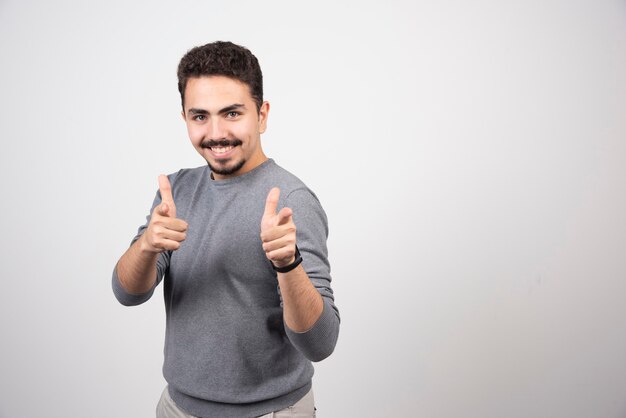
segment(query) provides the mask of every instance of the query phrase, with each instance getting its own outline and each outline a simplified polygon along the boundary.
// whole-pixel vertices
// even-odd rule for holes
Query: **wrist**
[[[303,262],[302,257],[296,244],[295,249],[295,253],[291,260],[287,263],[282,263],[278,264],[278,265],[271,261],[272,268],[277,272],[282,273],[286,273],[294,269]]]
[[[271,264],[276,268],[282,268],[287,266],[295,262],[296,258],[294,254],[291,259],[286,260],[274,261],[271,260]]]

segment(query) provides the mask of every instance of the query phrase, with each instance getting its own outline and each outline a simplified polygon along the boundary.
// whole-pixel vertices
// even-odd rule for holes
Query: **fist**
[[[159,183],[159,189],[162,200],[160,204],[155,207],[152,213],[150,222],[146,230],[142,236],[142,248],[149,252],[158,253],[169,250],[177,250],[185,239],[188,226],[185,221],[176,218],[176,208],[172,194],[171,186],[166,175],[160,175],[158,179]]]
[[[261,222],[261,234],[262,246],[268,259],[277,267],[283,267],[288,265],[295,261],[296,235],[296,227],[292,218],[292,210],[289,208],[283,208],[277,213],[276,211],[280,194],[280,188],[272,188],[267,197],[263,216]]]

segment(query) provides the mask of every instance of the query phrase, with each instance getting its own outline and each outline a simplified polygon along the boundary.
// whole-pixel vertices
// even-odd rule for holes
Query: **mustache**
[[[235,138],[230,140],[226,139],[216,140],[205,140],[201,142],[200,146],[203,148],[221,147],[236,146],[242,145],[242,141],[239,139]]]

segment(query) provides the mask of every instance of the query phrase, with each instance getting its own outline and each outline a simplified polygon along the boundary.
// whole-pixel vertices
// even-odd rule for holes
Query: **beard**
[[[232,175],[241,169],[247,161],[243,158],[232,165],[227,165],[231,160],[223,160],[213,164],[207,160],[207,163],[211,171],[219,175]],[[201,148],[225,147],[233,146],[234,147],[242,145],[242,140],[235,138],[231,140],[226,139],[216,140],[205,140],[200,144]]]
[[[247,160],[243,159],[231,166],[226,165],[226,161],[223,166],[216,166],[215,164],[211,164],[208,160],[207,163],[212,172],[221,175],[230,175],[235,173],[242,168],[246,161]]]

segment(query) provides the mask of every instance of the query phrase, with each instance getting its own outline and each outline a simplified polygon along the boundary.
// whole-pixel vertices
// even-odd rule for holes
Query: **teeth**
[[[221,154],[225,153],[229,151],[233,148],[233,146],[229,146],[227,147],[212,147],[211,149],[214,153]]]

